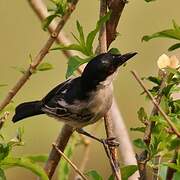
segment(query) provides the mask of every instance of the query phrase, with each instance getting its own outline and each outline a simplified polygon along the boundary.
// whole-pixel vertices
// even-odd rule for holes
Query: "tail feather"
[[[12,120],[14,123],[23,119],[29,117],[41,114],[45,114],[44,113],[41,109],[42,103],[41,101],[33,101],[31,102],[26,102],[21,104],[17,106],[15,110],[15,114],[12,119]]]

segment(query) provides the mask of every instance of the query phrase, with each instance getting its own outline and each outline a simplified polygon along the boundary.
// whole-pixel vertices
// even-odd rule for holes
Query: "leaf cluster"
[[[164,164],[180,146],[180,140],[177,136],[171,129],[166,121],[159,113],[155,114],[148,114],[142,106],[138,112],[138,118],[143,125],[143,126],[135,128],[131,128],[131,130],[136,131],[142,132],[144,133],[146,128],[149,123],[154,122],[154,126],[151,133],[151,137],[150,144],[146,144],[141,138],[136,139],[133,141],[135,146],[139,148],[147,151],[148,153],[149,163],[148,161],[149,166],[154,167],[155,165],[153,160],[157,157],[161,157],[162,161],[161,160],[160,166]],[[172,96],[175,92],[179,92],[180,76],[180,72],[176,69],[166,68],[165,70],[166,76],[165,80],[164,77],[159,77],[151,76],[145,79],[153,83],[153,87],[149,90],[155,98],[161,94],[161,100],[160,105],[164,111],[180,132],[180,99],[176,99]],[[176,170],[179,174],[180,167],[177,163],[173,163],[172,168]],[[162,89],[161,87],[161,83],[164,83],[165,85]],[[173,168],[178,167],[179,168]]]

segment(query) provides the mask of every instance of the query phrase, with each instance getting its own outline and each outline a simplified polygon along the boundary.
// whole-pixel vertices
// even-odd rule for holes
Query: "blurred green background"
[[[114,84],[115,94],[120,109],[128,129],[138,125],[136,112],[140,106],[144,106],[150,109],[151,105],[148,102],[144,101],[144,97],[139,95],[142,91],[139,86],[130,73],[130,70],[134,69],[138,71],[141,76],[146,76],[156,74],[157,70],[156,62],[158,57],[163,53],[173,54],[167,52],[167,49],[174,41],[162,39],[153,40],[147,43],[141,41],[141,37],[146,34],[150,34],[171,27],[173,18],[178,23],[180,23],[180,12],[179,14],[180,0],[158,0],[152,3],[147,3],[143,0],[130,0],[123,13],[118,28],[120,35],[111,46],[119,48],[122,53],[130,51],[136,51],[139,53],[126,67],[122,67]],[[30,61],[29,54],[34,57],[47,39],[49,33],[42,31],[41,24],[29,5],[27,1],[23,0],[14,1],[10,0],[0,0],[0,15],[1,19],[0,30],[0,38],[1,42],[0,49],[0,84],[5,83],[9,86],[0,89],[0,100],[2,100],[6,93],[16,82],[21,75],[19,72],[10,67],[17,66],[27,67]],[[26,146],[17,148],[14,153],[19,155],[24,154],[33,154],[48,153],[51,147],[51,143],[55,140],[62,126],[62,124],[44,115],[30,118],[26,121],[24,121],[14,124],[10,121],[12,112],[4,129],[7,138],[13,137],[17,128],[23,126],[25,130],[24,140]],[[59,83],[65,80],[65,74],[67,66],[67,60],[59,50],[48,54],[44,60],[53,63],[54,69],[46,72],[40,72],[32,77],[20,91],[14,99],[15,105],[25,101],[40,99],[53,87]],[[64,30],[69,38],[72,39],[71,31],[76,33],[75,26],[75,21],[78,19],[83,26],[86,32],[93,29],[98,18],[99,4],[98,0],[80,1],[70,20],[66,25]],[[105,177],[110,174],[110,168],[102,146],[94,141],[91,147],[89,161],[86,168],[87,170],[94,169],[98,171]],[[21,168],[14,168],[7,171],[8,180],[27,179],[31,179],[35,176],[30,172]],[[78,163],[79,159],[82,155],[83,148],[78,148],[74,153],[74,161]],[[103,123],[98,128],[95,134],[100,137],[104,136]],[[129,132],[132,139],[138,135],[133,132]],[[178,57],[178,51],[174,51],[174,52]],[[99,159],[97,161],[97,154]]]

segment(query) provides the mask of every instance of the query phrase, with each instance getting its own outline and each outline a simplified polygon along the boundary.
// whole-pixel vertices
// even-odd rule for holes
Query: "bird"
[[[82,128],[88,125],[96,122],[104,116],[108,111],[112,105],[113,93],[112,83],[115,78],[119,68],[123,64],[137,54],[136,52],[132,52],[121,55],[122,54],[114,54],[110,52],[106,52],[98,55],[90,60],[79,77],[73,78],[68,79],[55,87],[44,97],[40,100],[33,101],[29,102],[25,102],[18,105],[15,110],[15,113],[12,119],[14,123],[29,117],[38,115],[45,114],[58,120],[61,121],[77,130],[78,132],[83,133]]]

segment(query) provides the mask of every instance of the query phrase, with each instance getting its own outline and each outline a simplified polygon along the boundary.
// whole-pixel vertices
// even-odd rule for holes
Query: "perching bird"
[[[117,73],[118,68],[128,60],[138,53],[129,53],[122,55],[111,54],[110,52],[101,54],[93,58],[86,66],[81,76],[73,79],[69,79],[62,83],[57,86],[48,93],[42,100],[22,103],[16,107],[15,114],[12,120],[14,123],[28,117],[42,114],[46,114],[59,120],[62,121],[76,129],[79,129],[89,124],[94,123],[105,115],[110,108],[112,104],[112,82],[115,77]]]

